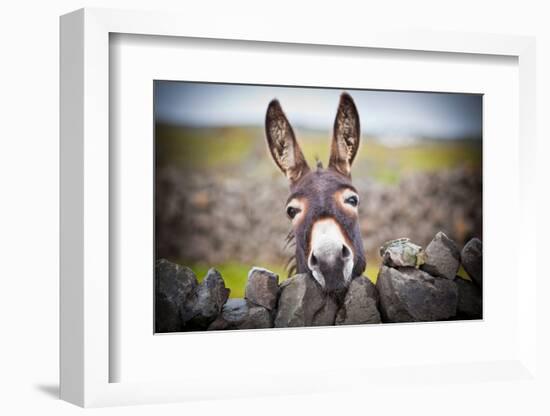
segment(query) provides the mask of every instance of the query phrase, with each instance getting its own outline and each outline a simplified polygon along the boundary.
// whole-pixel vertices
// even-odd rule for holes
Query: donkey
[[[274,161],[290,182],[290,194],[286,203],[286,213],[292,224],[290,239],[294,238],[295,246],[295,268],[298,273],[309,273],[327,294],[340,303],[353,277],[363,274],[366,267],[366,260],[358,220],[359,196],[351,181],[351,166],[357,153],[360,141],[360,125],[359,116],[354,101],[347,93],[343,93],[340,98],[334,125],[330,156],[328,168],[324,170],[319,161],[315,170],[311,170],[306,161],[298,143],[291,125],[286,117],[278,100],[274,99],[268,105],[265,124],[266,136],[269,150]]]

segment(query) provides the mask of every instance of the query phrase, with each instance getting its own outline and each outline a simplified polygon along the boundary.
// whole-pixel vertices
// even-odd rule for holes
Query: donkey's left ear
[[[360,141],[360,124],[358,112],[354,102],[350,95],[343,93],[340,98],[339,106],[335,120],[329,165],[329,167],[349,177],[351,176],[351,166],[356,155]]]

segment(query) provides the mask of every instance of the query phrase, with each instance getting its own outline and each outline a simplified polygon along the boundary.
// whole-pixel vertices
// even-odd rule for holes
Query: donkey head
[[[325,291],[340,299],[353,277],[362,274],[366,266],[358,219],[359,196],[351,181],[351,166],[357,152],[360,140],[360,124],[357,109],[351,97],[344,92],[341,96],[335,120],[329,164],[326,170],[319,164],[315,170],[310,169],[296,140],[293,130],[278,101],[273,99],[268,107],[266,117],[266,134],[269,149],[276,164],[290,182],[290,195],[287,200],[286,213],[291,221],[296,245],[295,261],[297,273],[310,273]]]

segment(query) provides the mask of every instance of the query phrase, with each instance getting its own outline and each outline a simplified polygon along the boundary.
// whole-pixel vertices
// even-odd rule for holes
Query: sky
[[[155,104],[156,122],[197,127],[245,126],[263,126],[268,103],[274,98],[278,99],[292,125],[298,128],[331,131],[341,89],[289,87],[204,83],[193,83],[178,81],[155,81]],[[423,138],[439,139],[472,138],[481,139],[482,129],[482,95],[466,94],[364,90],[346,90],[354,99],[359,112],[362,133],[383,138]]]

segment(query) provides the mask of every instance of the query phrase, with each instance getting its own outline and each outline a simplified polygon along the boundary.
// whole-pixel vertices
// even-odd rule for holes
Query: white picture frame
[[[523,380],[536,375],[536,319],[526,319],[536,315],[535,291],[537,275],[528,242],[535,241],[536,226],[534,190],[530,178],[534,170],[535,112],[535,44],[533,38],[502,35],[412,32],[344,31],[334,34],[314,25],[306,32],[299,29],[280,31],[277,24],[241,26],[236,34],[230,21],[208,28],[201,22],[176,14],[93,9],[83,9],[61,17],[61,331],[60,348],[61,398],[81,406],[102,406],[255,395],[290,394],[348,389],[355,385],[398,378],[406,383],[450,377],[476,382],[501,378]],[[180,381],[111,382],[110,366],[115,357],[110,348],[110,276],[112,265],[109,252],[110,226],[110,171],[113,167],[109,152],[109,106],[110,88],[109,65],[109,37],[114,33],[154,36],[213,39],[254,42],[275,42],[279,44],[328,45],[338,48],[365,48],[479,55],[501,55],[517,58],[519,71],[519,149],[518,160],[519,170],[518,241],[523,283],[517,292],[517,330],[514,334],[518,346],[509,356],[493,361],[475,361],[468,363],[442,362],[436,366],[419,362],[411,379],[410,368],[355,368],[330,368],[320,384],[318,371],[298,371],[290,376],[283,372],[261,379],[233,383],[222,388],[197,375]],[[311,330],[292,330],[312,334]],[[325,331],[329,337],[335,334]]]

